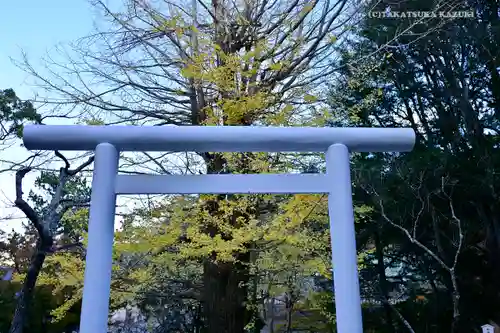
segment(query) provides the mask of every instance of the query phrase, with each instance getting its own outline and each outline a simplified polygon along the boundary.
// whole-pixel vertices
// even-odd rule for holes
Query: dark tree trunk
[[[247,323],[247,319],[245,303],[246,299],[246,288],[240,284],[248,282],[248,273],[240,264],[226,263],[217,263],[207,260],[204,265],[204,309],[207,325],[207,333],[243,333]]]
[[[379,284],[382,295],[382,300],[385,312],[386,320],[386,327],[388,333],[393,333],[395,332],[393,324],[392,315],[392,310],[389,303],[389,295],[387,279],[386,277],[383,250],[383,245],[381,241],[378,228],[376,229],[374,234],[375,238],[376,253],[377,261],[377,268],[379,276]]]
[[[40,241],[36,248],[26,275],[21,292],[19,293],[14,314],[9,331],[9,333],[20,333],[27,332],[26,328],[28,315],[29,315],[29,307],[32,302],[35,287],[38,276],[45,260],[47,252],[53,244],[45,244]]]
[[[249,253],[234,253],[235,262],[216,262],[216,253],[204,262],[203,280],[204,284],[203,296],[204,314],[206,321],[207,333],[243,333],[246,325],[249,321],[248,311],[245,304],[247,300],[247,284],[249,280],[249,272],[246,264],[250,261]],[[226,167],[226,162],[221,154],[205,154],[205,160],[208,166],[207,171],[211,174],[224,172]],[[228,199],[223,195],[219,195],[216,199],[205,202],[205,207],[211,216],[220,216],[219,202]],[[229,240],[230,236],[223,234],[215,225],[206,225],[206,232],[212,237],[219,234],[224,239]],[[232,221],[225,222],[233,225],[236,220],[236,215]]]

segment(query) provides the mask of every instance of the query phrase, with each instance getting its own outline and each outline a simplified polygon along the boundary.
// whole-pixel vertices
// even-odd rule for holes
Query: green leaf
[[[302,10],[303,13],[308,13],[312,11],[314,7],[314,4],[310,3],[306,5],[305,5]]]
[[[97,126],[105,125],[104,121],[96,118],[92,118],[94,119],[89,119],[84,121],[84,122],[86,125]]]
[[[283,68],[283,64],[279,62],[277,63],[272,64],[268,67],[272,70],[278,71],[282,69]]]
[[[313,103],[319,100],[318,99],[316,96],[308,94],[307,93],[304,97],[304,100],[309,103]]]
[[[16,130],[16,134],[18,138],[22,138],[23,134],[24,125],[22,124],[21,124],[17,126]]]
[[[293,111],[294,107],[291,105],[290,104],[286,105],[283,109],[284,114],[285,113],[289,113],[289,112]]]

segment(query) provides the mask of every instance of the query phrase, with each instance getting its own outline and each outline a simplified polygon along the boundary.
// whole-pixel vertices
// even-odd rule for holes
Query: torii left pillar
[[[111,272],[112,274],[112,256],[116,199],[115,185],[118,171],[119,153],[115,147],[108,143],[99,143],[95,150],[95,158],[92,185],[92,189],[88,233],[88,241],[86,259],[86,263],[81,314],[82,319],[79,333],[101,333],[108,324]]]

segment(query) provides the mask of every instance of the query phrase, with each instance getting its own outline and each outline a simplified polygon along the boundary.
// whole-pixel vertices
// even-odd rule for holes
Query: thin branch
[[[70,250],[76,248],[84,249],[84,247],[82,243],[81,242],[78,242],[74,243],[57,246],[54,246],[51,248],[49,253],[54,253],[59,251]]]
[[[388,303],[391,309],[395,312],[398,317],[402,322],[404,326],[408,329],[409,332],[414,333],[416,333],[415,332],[411,325],[403,316],[395,307],[394,305],[389,302]]]
[[[400,225],[396,223],[386,215],[382,199],[379,199],[379,203],[380,211],[381,216],[391,225],[402,231],[406,236],[410,242],[418,246],[438,262],[438,264],[448,271],[451,269],[442,259],[426,246],[412,236],[408,230]],[[375,195],[378,196],[378,194]]]
[[[69,170],[70,166],[70,164],[66,157],[61,154],[57,149],[55,152],[54,150],[55,155],[64,161],[65,165],[65,169],[68,170]]]
[[[456,250],[452,267],[451,268],[453,271],[456,267],[458,262],[458,258],[460,253],[463,246],[463,240],[464,236],[463,234],[461,221],[456,215],[454,207],[453,202],[450,196],[445,192],[444,187],[445,183],[444,182],[444,177],[442,177],[442,186],[441,186],[443,194],[446,196],[449,202],[450,211],[452,216],[452,218],[456,223],[458,228],[459,236],[459,243]]]
[[[72,170],[68,170],[67,173],[70,176],[72,176],[80,172],[86,167],[93,163],[95,156],[90,156],[88,160],[78,167],[76,169]]]
[[[16,178],[15,182],[16,186],[16,193],[15,206],[21,210],[25,215],[32,223],[36,229],[40,237],[44,238],[48,236],[40,218],[33,208],[23,199],[23,194],[22,185],[23,179],[33,168],[24,168],[16,171]]]

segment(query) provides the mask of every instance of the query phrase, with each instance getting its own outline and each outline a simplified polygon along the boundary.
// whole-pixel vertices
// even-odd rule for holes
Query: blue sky
[[[2,3],[2,16],[0,20],[0,89],[13,88],[21,99],[31,99],[37,91],[36,86],[32,85],[33,80],[30,76],[14,65],[11,59],[22,60],[22,52],[26,53],[30,62],[36,70],[43,72],[43,57],[54,53],[54,46],[74,41],[89,34],[94,31],[94,21],[100,21],[100,26],[103,27],[102,14],[90,4],[90,0],[19,0]],[[13,229],[20,232],[22,228],[21,222],[26,220],[23,215],[13,204],[15,197],[15,172],[2,172],[0,176],[0,229],[8,232]],[[28,152],[24,148],[15,147],[0,151],[0,158],[9,161],[18,161],[28,156]],[[37,174],[33,172],[25,176],[23,190],[26,195],[32,188]],[[126,196],[122,196],[118,201],[118,205],[129,206]],[[107,3],[120,5],[122,1],[103,0]],[[0,169],[3,169],[4,165],[0,160]],[[115,221],[119,224],[120,219],[118,215]],[[41,95],[46,96],[46,92],[40,92]],[[48,165],[45,167],[54,167],[54,165]]]
[[[10,58],[21,60],[23,50],[36,69],[43,70],[41,58],[51,52],[57,44],[73,41],[88,34],[92,31],[95,11],[87,0],[19,0],[2,2],[2,16],[0,20],[0,89],[13,88],[21,99],[31,99],[36,91],[36,87],[30,85],[31,80],[28,75],[14,65]],[[0,173],[1,192],[0,197],[0,219],[6,216],[12,216],[16,217],[20,215],[17,209],[13,208],[10,202],[14,197],[14,173]],[[8,151],[2,151],[2,159],[15,160],[26,153],[23,148],[15,148]],[[16,229],[20,228],[20,220],[0,221],[0,228],[5,230]],[[25,180],[25,193],[27,193],[36,176],[29,174]]]
[[[94,16],[94,11],[88,0],[18,0],[16,1],[6,1],[2,3],[2,17],[0,21],[0,89],[13,88],[21,98],[30,98],[34,89],[28,85],[27,75],[13,64],[9,57],[20,60],[22,51],[26,52],[30,60],[36,65],[40,64],[39,59],[52,49],[56,44],[75,40],[88,34],[92,29],[92,24]]]

